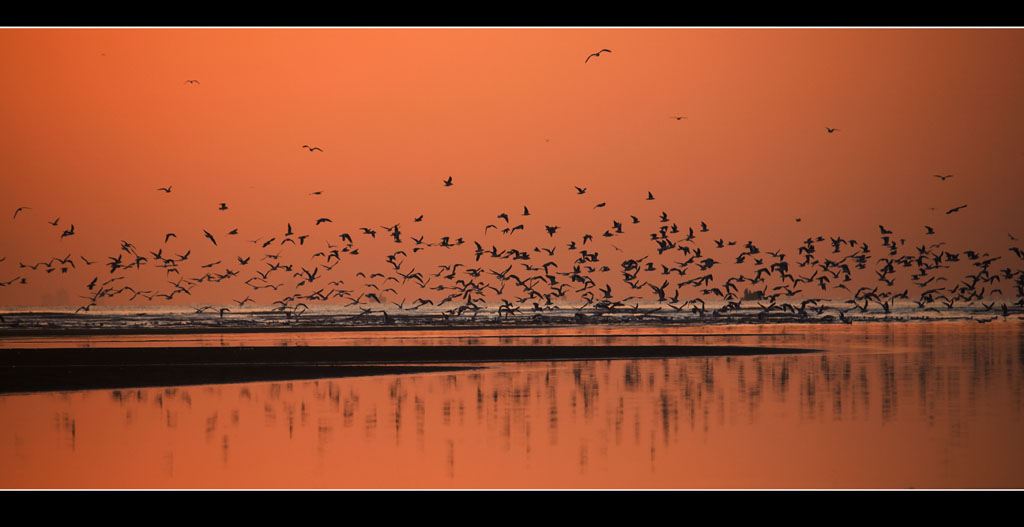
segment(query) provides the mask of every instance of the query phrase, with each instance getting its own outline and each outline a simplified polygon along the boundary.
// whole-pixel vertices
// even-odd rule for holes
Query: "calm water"
[[[820,354],[639,360],[493,364],[473,371],[302,381],[48,393],[0,396],[0,488],[865,488],[1024,488],[1024,323],[992,322],[870,323],[843,325],[727,326],[708,328],[595,328],[441,333],[201,335],[173,337],[216,345],[311,345],[376,342],[397,343],[596,343],[610,345],[696,343],[805,347],[826,350]],[[103,344],[82,339],[60,345],[127,345],[131,339],[103,337]]]

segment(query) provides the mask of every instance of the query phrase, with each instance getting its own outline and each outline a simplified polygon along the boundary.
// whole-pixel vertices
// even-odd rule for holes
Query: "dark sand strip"
[[[819,352],[811,349],[740,346],[386,346],[246,347],[224,348],[197,347],[18,349],[0,349],[0,393],[221,383],[307,379],[465,369],[467,364],[506,362],[639,359],[691,357],[769,355]],[[445,364],[449,366],[424,366],[428,364]]]
[[[172,365],[90,366],[48,366],[0,367],[0,394],[86,390],[138,388],[301,380],[456,371],[475,368],[463,366],[388,365],[302,365],[280,364],[270,365],[222,364],[176,364]]]

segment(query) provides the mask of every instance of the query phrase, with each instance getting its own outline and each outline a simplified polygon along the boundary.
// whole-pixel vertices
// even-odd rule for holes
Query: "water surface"
[[[719,343],[825,349],[816,354],[491,364],[477,370],[318,380],[0,395],[0,486],[7,488],[953,488],[1024,487],[1024,326],[1018,322],[930,322],[680,328],[596,328],[532,330],[510,335],[479,330],[463,333],[257,335],[250,338],[288,339],[289,345],[325,341],[458,342],[583,343],[611,345]],[[208,336],[228,343],[245,335]]]

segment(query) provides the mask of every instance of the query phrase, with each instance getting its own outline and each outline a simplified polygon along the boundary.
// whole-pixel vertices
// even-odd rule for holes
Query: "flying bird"
[[[30,207],[21,207],[17,208],[14,214],[13,218],[16,218],[19,212],[23,210],[30,209],[32,208]]]
[[[947,215],[958,211],[966,207],[968,205],[964,204],[966,205],[962,205],[949,210],[946,213]]]
[[[204,229],[203,231],[205,236],[206,237],[211,240],[212,244],[213,243],[216,247],[217,243],[213,235]]]
[[[302,145],[302,148],[306,148],[309,152],[318,151],[324,152],[321,148],[313,146],[314,147],[312,147],[308,145]]]
[[[685,116],[671,116],[669,117],[678,121],[679,120],[687,119],[687,117]]]
[[[219,209],[217,210],[228,210],[226,203],[220,203]]]
[[[938,178],[943,181],[944,181],[949,178],[953,177],[953,175],[952,174],[943,176],[943,175],[936,174],[932,176]]]
[[[446,187],[453,186],[452,177],[453,176],[448,176],[450,177],[446,180],[443,180],[443,182]]]
[[[593,57],[599,57],[601,53],[606,52],[611,52],[611,50],[607,49],[603,49],[599,51],[591,54],[586,58],[585,63],[589,62],[589,59]]]
[[[184,84],[192,84],[199,85],[200,83],[199,81],[194,79],[190,79],[185,81]]]
[[[827,132],[830,133],[830,134],[841,130],[834,128],[826,127]]]
[[[164,191],[165,193],[169,193],[171,192],[172,186],[168,185],[170,186],[164,187],[162,187],[155,189],[159,191]]]
[[[316,225],[319,225],[326,222],[332,222],[332,220],[328,218],[320,218],[316,220]]]
[[[646,200],[653,200],[655,199],[651,191],[648,191],[648,198],[647,196]]]

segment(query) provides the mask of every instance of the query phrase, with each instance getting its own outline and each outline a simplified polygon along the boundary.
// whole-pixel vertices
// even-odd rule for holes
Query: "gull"
[[[213,243],[216,247],[217,243],[213,235],[204,229],[203,231],[205,236],[206,237],[211,240],[212,244]]]
[[[172,186],[170,185],[166,187],[162,187],[155,189],[159,191],[163,191],[166,193],[170,193],[172,188]]]
[[[21,207],[17,208],[14,214],[13,218],[16,218],[19,212],[23,210],[30,209],[32,208],[30,207]]]
[[[585,193],[587,189],[588,188],[583,188],[576,186],[575,187],[576,189],[578,194],[581,195]]]
[[[968,205],[964,204],[966,205],[962,205],[949,210],[946,213],[947,215],[958,211],[966,207]]]
[[[587,63],[591,57],[596,57],[600,56],[601,53],[606,52],[611,52],[611,50],[607,49],[602,49],[599,51],[591,54],[586,58],[585,63]]]
[[[312,147],[308,145],[302,145],[302,148],[306,148],[309,152],[318,151],[324,152],[321,148],[313,146],[314,147]]]

